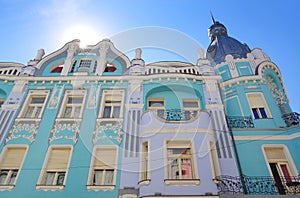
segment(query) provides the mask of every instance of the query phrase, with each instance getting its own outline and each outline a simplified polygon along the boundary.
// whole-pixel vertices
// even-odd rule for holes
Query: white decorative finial
[[[204,49],[203,48],[199,48],[198,51],[198,58],[200,59],[204,59],[205,58],[204,55]]]
[[[140,48],[138,48],[134,51],[136,52],[135,59],[141,59],[141,55],[142,51]]]
[[[37,51],[36,58],[35,56],[34,60],[39,60],[37,61],[41,60],[44,55],[45,54],[44,49],[40,49]]]

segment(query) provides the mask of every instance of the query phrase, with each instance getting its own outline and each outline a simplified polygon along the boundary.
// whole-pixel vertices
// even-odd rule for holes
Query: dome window
[[[115,64],[111,62],[107,62],[106,65],[104,72],[114,72],[117,68]]]

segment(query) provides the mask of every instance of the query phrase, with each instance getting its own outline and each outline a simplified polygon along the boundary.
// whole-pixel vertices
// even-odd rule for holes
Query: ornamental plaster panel
[[[120,121],[99,121],[99,119],[96,123],[96,125],[95,129],[93,133],[93,141],[92,139],[93,144],[97,143],[97,141],[106,139],[110,140],[115,141],[119,144],[123,143],[122,142],[122,139],[124,132],[122,129],[122,122]]]
[[[11,130],[10,130],[5,142],[7,143],[8,142],[15,139],[19,139],[19,138],[28,140],[31,144],[34,141],[39,127],[40,120],[16,120],[13,125]]]
[[[55,85],[54,90],[53,88],[53,92],[51,96],[50,101],[47,108],[50,109],[57,109],[58,105],[58,103],[62,95],[64,89],[64,85]]]
[[[49,143],[53,142],[53,141],[62,139],[69,140],[73,141],[75,143],[77,142],[80,130],[81,120],[79,119],[73,119],[69,120],[61,119],[57,119],[54,124],[53,128],[51,131],[49,139],[48,138]]]

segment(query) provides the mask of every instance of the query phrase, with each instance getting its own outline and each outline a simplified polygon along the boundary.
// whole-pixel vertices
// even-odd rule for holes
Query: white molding
[[[291,135],[277,135],[273,136],[267,135],[263,136],[265,135],[259,136],[234,136],[234,139],[237,140],[254,140],[258,141],[258,140],[262,141],[267,140],[292,140],[300,137],[300,131],[296,133]]]

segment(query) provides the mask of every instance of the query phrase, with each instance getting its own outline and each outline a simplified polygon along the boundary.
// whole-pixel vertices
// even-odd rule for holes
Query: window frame
[[[41,119],[44,113],[44,111],[47,105],[48,99],[50,94],[50,90],[45,89],[43,90],[30,90],[29,89],[28,94],[24,102],[23,101],[23,106],[18,115],[18,118],[23,119]],[[25,117],[27,113],[29,105],[31,104],[32,98],[36,98],[34,97],[40,97],[38,98],[45,97],[44,103],[40,105],[42,108],[38,116],[39,117],[29,117],[31,118]]]
[[[83,114],[85,109],[86,91],[87,90],[65,90],[64,97],[62,102],[60,106],[60,109],[58,114],[58,118],[63,119],[81,119],[83,118]],[[78,117],[65,117],[65,113],[66,109],[69,105],[70,106],[72,107],[72,112],[75,112],[74,107],[81,106],[80,112]],[[76,98],[81,98],[82,96],[82,101],[81,105],[75,105],[72,103],[68,103],[69,98],[73,98],[71,97]]]
[[[98,118],[105,119],[123,119],[125,98],[125,91],[121,89],[103,89],[102,92],[102,94],[99,111]],[[110,116],[108,117],[104,117],[106,104],[106,97],[110,95],[121,95],[121,99],[120,103],[113,104],[110,106],[114,107],[110,110]],[[113,116],[114,114],[114,110],[115,106],[120,106],[119,115],[119,117],[114,118]],[[118,104],[120,105],[115,105]]]
[[[198,185],[200,184],[200,180],[198,174],[198,169],[196,157],[194,151],[195,151],[194,142],[190,139],[167,139],[169,140],[165,140],[165,170],[165,177],[164,181],[166,185]],[[178,158],[177,159],[177,164],[181,164],[181,159],[186,159],[186,157],[190,158],[191,164],[192,178],[182,178],[182,171],[178,171],[179,173],[179,177],[181,174],[181,178],[176,179],[170,178],[169,173],[169,168],[170,164],[169,163],[169,159],[175,159],[176,157],[180,157]],[[182,154],[170,154],[168,153],[168,149],[177,149],[175,148],[184,149],[188,149],[190,150],[190,154],[186,154],[185,153],[183,157]],[[178,159],[180,159],[180,162],[178,163]],[[178,170],[181,169],[179,165]],[[189,157],[186,155],[190,155],[190,157]]]
[[[147,106],[149,111],[155,111],[157,116],[161,118],[165,118],[165,114],[166,108],[165,99],[163,98],[148,98],[147,101]],[[152,102],[163,102],[163,106],[150,106],[151,101]]]
[[[78,64],[78,69],[81,68],[90,68],[93,62],[93,59],[91,58],[80,58]],[[86,62],[90,62],[89,66],[86,65]],[[82,66],[81,63],[84,63]]]
[[[146,140],[141,143],[142,152],[140,154],[140,175],[138,184],[139,186],[143,185],[147,185],[150,183],[151,179],[151,171],[150,164],[151,166],[150,155],[150,141],[148,140]]]
[[[252,92],[250,93],[246,93],[247,98],[251,113],[253,118],[256,119],[268,119],[272,118],[269,108],[267,104],[264,96],[262,92]],[[261,104],[259,105],[252,105],[251,98],[250,100],[251,95],[260,97]],[[266,116],[265,116],[262,114],[261,109],[263,109]]]
[[[28,150],[29,150],[29,146],[27,145],[20,144],[16,145],[17,144],[13,144],[9,145],[6,145],[3,149],[0,156],[0,175],[2,171],[8,171],[4,184],[1,184],[0,187],[0,191],[7,190],[12,190],[16,184],[19,176],[22,170],[23,164],[26,158]],[[17,167],[11,167],[13,168],[7,167],[2,167],[2,164],[5,159],[6,156],[9,149],[19,149],[25,149],[24,156],[23,154],[23,158],[20,162],[20,165]],[[10,184],[6,183],[12,178],[13,171],[15,171],[17,170],[16,176],[13,182]]]
[[[45,157],[44,160],[43,166],[38,179],[36,187],[36,190],[63,190],[66,184],[68,174],[73,152],[73,146],[71,145],[53,145],[49,146]],[[61,170],[58,170],[50,169],[47,167],[49,163],[49,162],[52,152],[55,149],[69,149],[69,157],[65,171]],[[64,180],[62,185],[56,185],[54,183],[56,177],[57,180],[57,173],[59,173],[60,172],[64,172]],[[55,176],[53,180],[51,185],[46,185],[47,174],[50,173],[48,172],[55,173]]]
[[[116,186],[117,180],[118,160],[119,162],[118,157],[119,149],[117,146],[111,145],[112,146],[104,145],[96,145],[98,146],[94,146],[93,151],[91,158],[88,178],[86,188],[88,191],[93,190],[97,191],[100,190],[114,190]],[[110,166],[112,167],[106,168],[101,168],[95,167],[96,159],[97,156],[96,155],[98,150],[103,150],[114,150],[115,155],[114,158],[114,162],[116,162],[112,165],[107,165]],[[104,171],[103,172],[103,173],[107,171],[108,170],[113,170],[113,180],[112,184],[107,184],[103,183],[96,185],[94,184],[95,172],[100,170]],[[105,181],[106,177],[104,177],[103,176],[103,175],[107,176],[105,175],[107,174],[102,174],[102,182]]]

